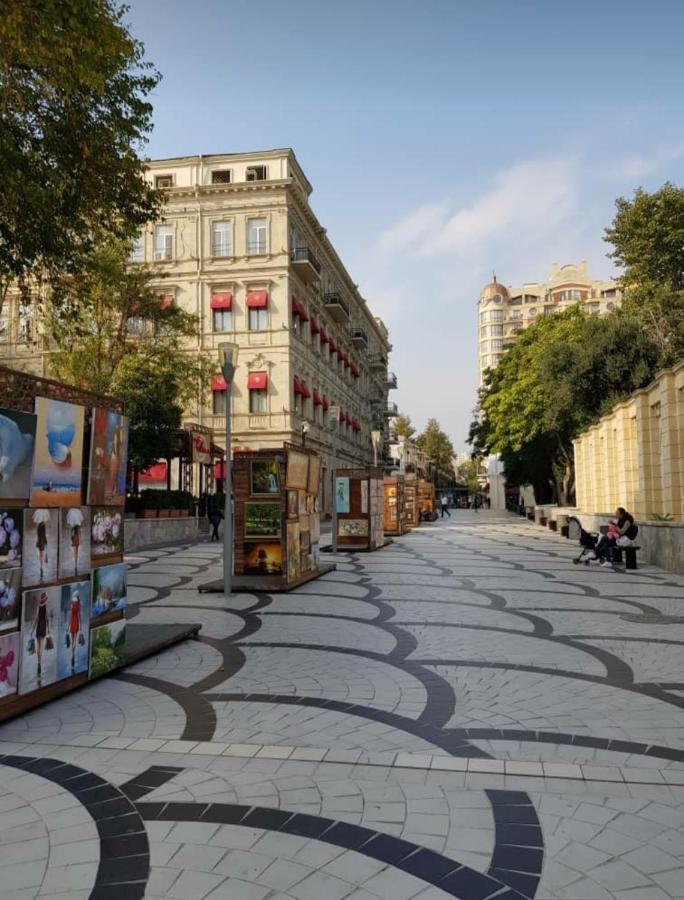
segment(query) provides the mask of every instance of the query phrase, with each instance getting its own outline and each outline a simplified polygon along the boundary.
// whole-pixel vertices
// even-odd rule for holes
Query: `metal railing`
[[[294,262],[308,262],[319,275],[321,271],[321,266],[317,258],[307,246],[300,246],[292,249],[291,252],[291,260]]]
[[[255,240],[247,242],[247,251],[250,256],[266,255],[268,251],[267,248],[267,242],[264,240]]]
[[[350,314],[349,305],[340,294],[335,292],[325,294],[325,304],[329,306],[339,306],[345,313],[348,317]]]

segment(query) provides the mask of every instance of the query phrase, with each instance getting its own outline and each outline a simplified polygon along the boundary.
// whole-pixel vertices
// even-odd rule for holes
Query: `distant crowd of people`
[[[464,509],[472,509],[476,511],[485,508],[489,509],[491,502],[487,494],[476,493],[472,497],[454,493],[443,492],[440,499],[441,513],[441,517],[450,517],[450,513],[449,508]]]

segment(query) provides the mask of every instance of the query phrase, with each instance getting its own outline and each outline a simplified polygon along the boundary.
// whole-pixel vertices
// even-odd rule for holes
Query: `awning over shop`
[[[268,292],[263,290],[255,291],[247,291],[247,307],[253,309],[265,309],[268,305]]]
[[[212,294],[210,303],[211,309],[227,310],[231,310],[232,306],[232,293],[228,292],[216,292]]]
[[[212,376],[211,387],[212,391],[227,391],[227,384],[226,380],[224,376],[220,374],[216,374]]]
[[[248,390],[263,390],[267,389],[268,381],[268,376],[266,372],[253,372],[248,374]]]
[[[139,472],[139,483],[166,483],[167,477],[167,462],[157,462],[146,469]]]

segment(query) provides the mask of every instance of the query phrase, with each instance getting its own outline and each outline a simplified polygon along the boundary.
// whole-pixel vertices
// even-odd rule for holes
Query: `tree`
[[[651,379],[656,369],[658,356],[656,348],[636,318],[619,310],[602,319],[587,314],[577,306],[564,312],[543,317],[523,332],[494,369],[487,372],[480,398],[480,417],[472,424],[469,440],[477,452],[501,454],[509,483],[533,483],[538,498],[564,503],[571,499],[574,489],[573,439],[615,404]]]
[[[137,154],[150,131],[152,107],[146,98],[159,80],[159,75],[144,59],[144,48],[130,33],[123,20],[126,10],[113,0],[14,0],[3,4],[0,20],[0,170],[3,174],[0,195],[0,311],[10,285],[17,284],[27,296],[33,284],[43,279],[52,282],[58,275],[79,273],[98,232],[127,239],[158,213],[157,193],[144,181],[143,164]]]
[[[392,432],[395,437],[402,437],[408,440],[412,438],[415,433],[415,429],[412,424],[410,417],[401,415],[395,418],[392,427]]]
[[[617,213],[611,225],[605,232],[605,240],[614,246],[610,256],[624,269],[620,281],[625,295],[623,305],[626,312],[638,318],[651,339],[658,348],[660,366],[669,366],[684,357],[684,190],[668,182],[652,195],[638,188],[631,201],[621,197],[616,201]]]
[[[480,488],[480,482],[478,476],[480,469],[480,460],[476,458],[472,458],[459,464],[456,471],[456,476],[459,482],[467,486],[469,496],[478,492]]]
[[[432,461],[440,475],[446,480],[454,480],[453,460],[454,450],[451,440],[441,429],[436,419],[430,418],[424,430],[415,441],[417,445],[428,457]]]

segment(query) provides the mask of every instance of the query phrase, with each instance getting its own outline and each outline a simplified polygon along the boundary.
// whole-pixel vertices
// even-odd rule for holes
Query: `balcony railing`
[[[347,301],[337,292],[325,293],[325,305],[332,318],[339,322],[343,323],[348,322],[350,315],[349,307]]]
[[[247,249],[248,255],[253,256],[267,255],[267,242],[264,240],[253,240],[247,242]]]
[[[392,402],[387,403],[386,415],[389,417],[395,417],[399,415],[398,407],[396,403]]]
[[[398,385],[397,375],[393,372],[388,372],[386,381],[386,385],[387,389],[397,389]]]
[[[290,253],[291,262],[302,279],[306,282],[311,283],[320,280],[321,266],[318,260],[308,246],[300,246],[292,249]]]
[[[359,329],[354,329],[352,336],[352,341],[355,346],[359,348],[368,348],[368,339],[367,334],[363,331]]]
[[[387,365],[387,358],[382,354],[374,354],[370,359],[370,364],[371,368],[376,369],[386,369]]]

